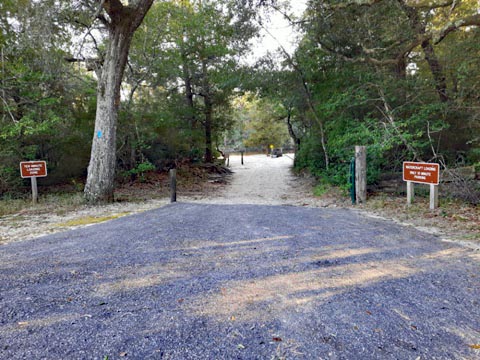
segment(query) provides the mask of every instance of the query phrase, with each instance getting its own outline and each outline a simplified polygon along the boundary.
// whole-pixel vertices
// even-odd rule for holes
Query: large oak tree
[[[113,201],[114,179],[116,160],[116,135],[121,85],[125,67],[127,62],[128,54],[134,32],[139,27],[154,0],[143,0],[129,1],[127,5],[118,0],[98,0],[98,10],[96,15],[106,27],[108,32],[107,44],[97,88],[97,107],[90,163],[88,167],[88,175],[84,193],[87,201],[93,203]]]

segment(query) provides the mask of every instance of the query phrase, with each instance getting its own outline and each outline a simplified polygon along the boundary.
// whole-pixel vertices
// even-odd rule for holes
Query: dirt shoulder
[[[2,204],[8,214],[0,217],[0,245],[87,226],[158,208],[170,203],[168,174],[162,173],[150,173],[134,182],[127,182],[118,186],[115,193],[116,200],[113,204],[90,206],[85,204],[83,200],[83,192],[69,189],[63,191],[59,194],[46,194],[47,190],[40,188],[40,196],[39,203],[34,205],[25,200],[11,201],[7,204]],[[218,189],[225,185],[225,181],[219,181],[218,177],[210,175],[205,169],[195,166],[184,166],[178,170],[178,198],[185,202],[196,201],[216,193]],[[50,189],[55,192],[59,189]]]
[[[419,230],[437,235],[444,241],[451,241],[480,250],[480,207],[450,200],[442,199],[439,208],[434,210],[429,210],[429,200],[425,198],[416,198],[415,202],[412,206],[407,206],[405,196],[390,196],[383,194],[372,194],[365,205],[358,207],[361,211],[370,216],[379,217],[392,220],[400,224],[405,225],[412,226]]]

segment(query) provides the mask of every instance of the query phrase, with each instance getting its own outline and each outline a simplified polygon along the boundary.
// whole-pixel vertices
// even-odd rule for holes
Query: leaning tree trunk
[[[113,202],[114,179],[116,163],[116,134],[118,114],[120,103],[120,88],[132,38],[135,31],[152,5],[153,0],[144,0],[130,1],[131,6],[124,6],[120,0],[101,0],[100,5],[102,10],[108,14],[108,19],[102,15],[98,16],[105,24],[109,31],[108,43],[97,87],[97,104],[94,134],[93,138],[90,162],[88,168],[88,174],[84,194],[87,201],[91,203]]]

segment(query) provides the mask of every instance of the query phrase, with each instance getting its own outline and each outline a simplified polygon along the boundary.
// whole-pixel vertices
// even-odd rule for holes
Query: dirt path
[[[293,154],[275,158],[268,157],[265,155],[253,155],[244,157],[244,165],[241,165],[241,160],[240,156],[231,156],[230,161],[231,169],[234,173],[231,183],[219,194],[220,196],[213,198],[213,202],[229,204],[259,204],[280,205],[292,202],[292,188],[295,179],[290,171],[293,165]]]
[[[342,200],[331,198],[315,198],[312,193],[312,180],[295,176],[292,171],[294,154],[286,154],[278,158],[272,158],[265,155],[250,155],[244,157],[244,165],[241,164],[241,156],[235,155],[230,157],[230,168],[234,173],[229,184],[216,194],[210,197],[197,199],[197,202],[219,204],[246,204],[269,205],[283,205],[325,207],[329,206],[334,207],[344,204]]]

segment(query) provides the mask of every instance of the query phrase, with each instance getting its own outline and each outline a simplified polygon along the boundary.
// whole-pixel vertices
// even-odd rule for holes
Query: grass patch
[[[17,213],[26,207],[26,206],[31,206],[31,202],[30,200],[29,205],[27,205],[27,201],[23,199],[7,199],[5,200],[0,200],[0,216],[3,216],[11,214]]]
[[[63,214],[79,208],[85,204],[85,201],[83,197],[83,193],[56,193],[41,195],[37,204],[32,204],[32,201],[30,197],[17,199],[7,198],[0,199],[0,216],[3,216],[25,212],[33,214],[50,213]]]
[[[313,191],[314,195],[320,197],[328,193],[330,189],[330,185],[324,183],[320,183],[314,187]]]
[[[126,213],[121,213],[113,215],[98,217],[88,216],[81,218],[70,220],[64,223],[57,224],[56,226],[61,227],[70,227],[86,225],[94,224],[103,222],[119,218],[131,214],[128,212],[124,212]]]

